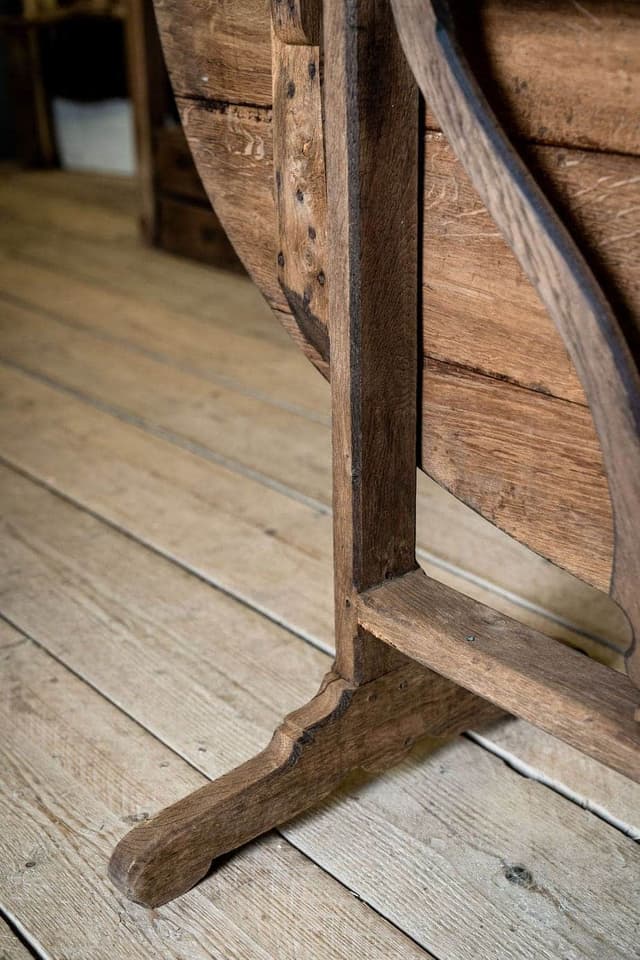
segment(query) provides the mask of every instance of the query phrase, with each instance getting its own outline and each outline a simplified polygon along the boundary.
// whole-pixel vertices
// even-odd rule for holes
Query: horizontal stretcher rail
[[[640,783],[640,724],[633,718],[638,704],[638,691],[627,677],[552,639],[426,576],[422,570],[417,570],[361,594],[358,600],[358,622],[366,631],[406,655],[513,714],[523,718]]]

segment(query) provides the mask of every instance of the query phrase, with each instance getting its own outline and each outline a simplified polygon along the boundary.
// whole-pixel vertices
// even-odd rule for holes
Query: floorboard
[[[349,958],[356,956],[426,958],[424,952],[286,842],[271,834],[223,864],[209,881],[162,910],[148,910],[127,902],[106,878],[105,864],[113,845],[128,826],[148,815],[150,804],[165,804],[204,783],[204,777],[29,641],[4,626],[1,633],[0,716],[6,733],[1,746],[3,776],[0,799],[2,834],[7,845],[0,874],[0,897],[48,957],[83,957],[101,960],[162,957],[172,960],[204,960],[213,957],[263,960],[276,957]]]
[[[1,613],[30,639],[4,633],[12,680],[10,743],[20,805],[4,805],[11,833],[28,840],[36,826],[49,843],[46,869],[24,868],[22,843],[0,893],[37,942],[52,955],[82,955],[83,924],[70,932],[68,911],[97,897],[95,956],[345,956],[425,956],[460,958],[518,957],[627,958],[637,955],[640,882],[638,787],[524,723],[512,721],[446,744],[422,743],[402,766],[375,780],[355,775],[335,799],[230,861],[180,904],[149,913],[120,902],[102,877],[110,844],[125,828],[122,817],[138,817],[246,758],[265,743],[278,718],[310,696],[330,660],[331,588],[326,385],[287,342],[248,284],[139,247],[126,224],[131,185],[98,182],[93,201],[89,177],[57,178],[49,194],[46,175],[19,174],[0,194],[0,315],[0,406]],[[485,525],[427,484],[423,489],[423,560],[430,573],[531,624],[612,660],[625,639],[609,606],[595,593],[499,537],[487,540]],[[42,908],[55,888],[69,897],[59,915]],[[318,922],[323,910],[333,917],[321,946]],[[40,225],[35,211],[45,195],[47,212]]]

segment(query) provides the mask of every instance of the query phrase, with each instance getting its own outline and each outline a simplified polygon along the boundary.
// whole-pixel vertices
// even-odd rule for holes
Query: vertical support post
[[[167,100],[167,88],[168,84],[152,0],[129,0],[125,22],[125,32],[127,52],[127,66],[130,94],[133,105],[138,177],[140,188],[140,226],[144,241],[152,245],[157,242],[159,229],[155,174],[156,130],[162,126]]]
[[[417,88],[397,38],[389,0],[324,0],[325,102],[328,218],[329,300],[333,434],[333,495],[337,670],[343,677],[358,683],[370,680],[397,665],[397,654],[357,628],[355,595],[415,568],[415,504],[417,411],[419,102]]]

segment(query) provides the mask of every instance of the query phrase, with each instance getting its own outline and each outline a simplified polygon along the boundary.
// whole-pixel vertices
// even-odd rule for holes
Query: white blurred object
[[[118,98],[89,103],[78,102],[56,97],[53,101],[53,117],[61,166],[65,169],[127,174],[135,174],[135,150],[134,145],[132,108],[129,100]]]

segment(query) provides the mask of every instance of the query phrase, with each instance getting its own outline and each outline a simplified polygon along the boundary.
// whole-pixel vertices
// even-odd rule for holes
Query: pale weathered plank
[[[513,943],[515,957],[601,956],[627,958],[635,935],[633,905],[638,880],[637,847],[621,834],[531,781],[521,778],[472,744],[461,740],[436,752],[425,744],[404,767],[368,785],[356,779],[342,796],[285,831],[296,844],[382,912],[440,955],[503,957],[504,942]],[[11,615],[105,693],[115,695],[123,707],[210,775],[220,773],[222,746],[233,752],[238,740],[218,733],[220,720],[228,713],[243,741],[252,724],[243,713],[253,701],[244,684],[263,684],[261,699],[277,712],[281,707],[278,685],[264,677],[262,663],[268,668],[270,650],[248,629],[235,662],[230,642],[216,696],[206,689],[216,672],[211,651],[211,627],[200,617],[213,598],[204,586],[167,563],[24,480],[15,477],[12,515],[17,526],[11,544],[14,585],[29,579],[44,601],[38,606],[18,589],[8,590],[1,603],[11,602]],[[166,795],[153,784],[153,758],[133,740],[134,755],[142,753],[145,764],[140,777],[152,786],[142,797],[126,777],[133,813],[166,801]],[[123,674],[133,679],[136,661],[144,663],[137,686],[122,683]],[[296,659],[290,674],[294,683],[306,682]],[[203,741],[192,728],[195,717],[209,735]],[[71,714],[86,726],[87,710],[81,707]],[[255,666],[241,653],[243,647],[259,655]],[[298,642],[289,637],[290,650],[281,656],[284,664]],[[68,713],[69,696],[59,689],[61,704]],[[219,897],[225,888],[221,879],[212,892]],[[182,683],[193,692],[186,699],[179,690]],[[147,591],[156,592],[158,602],[147,600]],[[233,600],[216,598],[230,610]],[[222,607],[213,614],[223,625]],[[54,753],[45,739],[41,749]],[[102,640],[93,646],[97,628]],[[127,752],[120,761],[130,767]],[[181,786],[172,774],[173,790]],[[132,585],[131,568],[139,575]],[[236,663],[245,664],[238,677]],[[75,522],[60,520],[65,513]]]
[[[490,733],[477,731],[472,734],[473,738],[525,775],[531,777],[572,798],[574,802],[616,824],[636,840],[640,840],[640,825],[638,817],[638,787],[633,781],[609,768],[595,762],[589,757],[540,729],[522,720],[515,722],[509,720],[492,726]]]
[[[4,921],[0,918],[0,960],[32,960],[33,955],[23,944]]]
[[[82,189],[54,189],[51,194],[45,189],[30,188],[29,176],[14,174],[4,177],[0,197],[0,208],[5,217],[18,216],[45,231],[51,228],[61,229],[88,240],[97,234],[110,242],[120,242],[138,238],[138,229],[135,217],[134,196],[130,197],[130,209],[119,206],[117,191],[111,190],[108,180],[103,198],[114,193],[114,203],[100,202],[100,193],[92,203],[88,203],[86,195]],[[34,192],[37,196],[37,202],[33,202]]]
[[[253,474],[246,476],[150,437],[36,381],[5,369],[5,386],[3,455],[117,524],[135,530],[137,536],[210,579],[234,591],[258,608],[315,638],[329,650],[333,645],[330,571],[331,537],[327,490],[322,502],[288,502],[304,474],[296,464],[296,448],[290,448],[292,472],[288,493],[262,487]],[[422,543],[444,551],[446,563],[465,566],[468,551],[470,569],[488,575],[500,584],[523,588],[525,598],[555,610],[564,621],[574,620],[591,635],[599,632],[623,649],[627,641],[624,621],[601,596],[539,560],[531,567],[525,550],[492,530],[492,552],[487,550],[486,524],[469,511],[464,511],[433,484],[424,495],[421,521]],[[74,361],[74,342],[68,339],[62,353],[31,347],[27,336],[21,345],[41,372],[63,378],[72,388],[87,391],[87,374],[92,381],[90,395],[116,406],[163,428],[188,430],[188,403],[182,420],[177,396],[183,389],[198,398],[200,386],[183,375],[106,350],[105,355],[119,361],[116,368],[99,370],[84,348]],[[487,593],[487,586],[427,556],[420,556],[429,572],[475,597],[556,636],[585,645],[561,624],[516,607],[509,596]],[[227,409],[230,421],[214,402],[210,417],[221,416],[220,431],[244,429],[235,400]],[[257,466],[264,478],[286,444],[274,433],[275,448],[265,447]],[[284,581],[302,566],[305,570],[305,600]],[[217,433],[207,431],[199,454],[215,453]],[[304,457],[317,457],[318,449],[303,442]],[[141,392],[155,398],[150,407],[140,403]],[[282,574],[275,576],[269,558],[276,557]],[[451,521],[460,525],[454,549]],[[244,518],[241,527],[234,527],[233,514]],[[139,502],[135,491],[144,490],[147,497]],[[161,506],[171,496],[171,509]],[[159,523],[158,510],[167,513]],[[216,530],[215,542],[207,531]]]
[[[330,555],[330,524],[325,513],[247,478],[240,478],[228,469],[173,446],[6,367],[2,370],[0,423],[3,456],[124,529],[135,529],[140,539],[164,553],[179,557],[183,563],[282,623],[327,646],[333,633],[331,570],[327,562]],[[308,578],[300,582],[298,575],[302,564],[308,569]],[[189,543],[189,558],[177,545]]]
[[[217,870],[207,883],[160,911],[146,911],[123,898],[107,880],[105,866],[111,847],[126,826],[146,817],[150,808],[205,783],[205,778],[31,643],[3,625],[3,640],[12,641],[2,652],[0,713],[7,735],[2,744],[4,778],[0,800],[0,815],[7,848],[0,877],[1,900],[50,956],[84,956],[127,959],[159,956],[192,960],[214,956],[246,958],[349,957],[356,955],[419,957],[426,954],[285,842],[271,836],[247,848]]]
[[[281,349],[287,337],[269,315],[251,283],[216,272],[197,288],[198,309],[181,296],[184,308],[164,304],[153,298],[153,285],[159,285],[168,291],[167,276],[176,276],[176,260],[154,250],[153,259],[160,258],[158,276],[153,273],[144,279],[150,294],[145,298],[139,285],[135,295],[127,287],[117,290],[117,279],[112,290],[108,283],[69,276],[66,268],[54,269],[11,256],[0,256],[0,286],[4,292],[28,304],[63,316],[66,321],[97,331],[111,338],[122,339],[146,353],[165,358],[214,380],[241,385],[251,394],[268,396],[272,402],[303,410],[328,422],[328,387],[303,357],[292,359],[292,354]],[[120,263],[113,261],[113,277],[117,277]],[[187,266],[193,270],[194,265],[183,261],[178,268],[180,272]],[[246,362],[248,355],[261,359],[253,365]],[[135,267],[140,262],[130,257]]]

